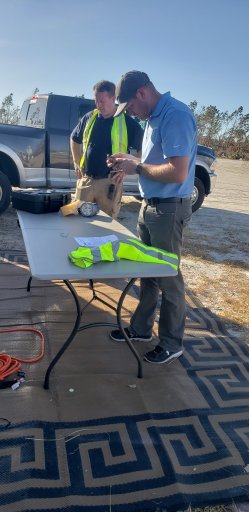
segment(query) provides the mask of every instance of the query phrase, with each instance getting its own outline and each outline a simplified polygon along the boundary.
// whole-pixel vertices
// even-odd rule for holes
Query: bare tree
[[[2,102],[0,109],[0,121],[1,123],[10,124],[17,124],[18,119],[20,111],[19,107],[14,105],[13,98],[13,93],[11,93],[7,96],[6,96]]]

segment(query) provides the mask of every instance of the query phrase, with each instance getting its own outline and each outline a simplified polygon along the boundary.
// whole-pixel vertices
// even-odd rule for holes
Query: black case
[[[59,211],[60,207],[66,204],[71,201],[71,193],[60,190],[23,190],[19,191],[12,191],[12,206],[16,209],[38,214],[46,213],[55,212]]]

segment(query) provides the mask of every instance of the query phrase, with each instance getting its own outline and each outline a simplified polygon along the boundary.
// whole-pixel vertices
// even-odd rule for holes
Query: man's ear
[[[146,93],[144,88],[139,88],[138,90],[137,88],[137,92],[136,94],[137,98],[139,98],[141,100],[145,100],[146,96]]]

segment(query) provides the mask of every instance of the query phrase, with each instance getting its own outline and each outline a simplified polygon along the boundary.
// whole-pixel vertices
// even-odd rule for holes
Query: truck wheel
[[[194,189],[191,197],[192,201],[192,212],[194,212],[199,209],[203,202],[206,194],[205,193],[205,188],[203,183],[199,178],[195,177],[194,185]]]
[[[0,171],[0,214],[2,213],[9,207],[11,198],[11,186],[10,182],[8,178],[4,173]]]

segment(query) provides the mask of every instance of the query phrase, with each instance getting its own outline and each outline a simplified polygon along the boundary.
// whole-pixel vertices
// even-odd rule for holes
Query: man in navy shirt
[[[171,97],[170,93],[161,94],[156,89],[145,72],[131,71],[122,76],[116,88],[116,94],[120,104],[115,115],[120,115],[124,108],[131,114],[147,121],[143,139],[141,160],[120,154],[113,155],[110,164],[116,172],[116,180],[120,182],[126,174],[138,174],[140,190],[143,200],[138,221],[138,233],[143,243],[177,254],[180,262],[182,245],[183,229],[190,220],[192,211],[191,196],[194,184],[196,151],[197,147],[197,129],[194,116],[188,106]],[[155,318],[159,292],[161,289],[162,295],[158,331],[159,343],[154,349],[145,353],[144,358],[147,362],[160,364],[170,362],[182,355],[183,351],[182,347],[185,321],[185,305],[184,282],[180,269],[176,277],[141,279],[140,301],[136,310],[131,319],[130,328],[126,328],[127,335],[133,340],[150,341],[152,337],[152,330]],[[119,330],[111,331],[111,338],[117,341],[123,341],[123,335]]]
[[[79,199],[83,201],[96,202],[100,208],[112,217],[117,217],[121,205],[122,187],[122,183],[116,183],[111,179],[110,170],[106,162],[108,156],[115,152],[129,153],[130,149],[135,149],[138,155],[141,150],[143,133],[142,129],[138,122],[125,113],[122,119],[113,119],[117,109],[115,102],[115,85],[111,82],[102,80],[93,87],[96,106],[96,110],[90,112],[84,115],[71,134],[71,148],[74,164],[78,179],[75,199]],[[81,146],[83,143],[83,155],[81,155]]]

